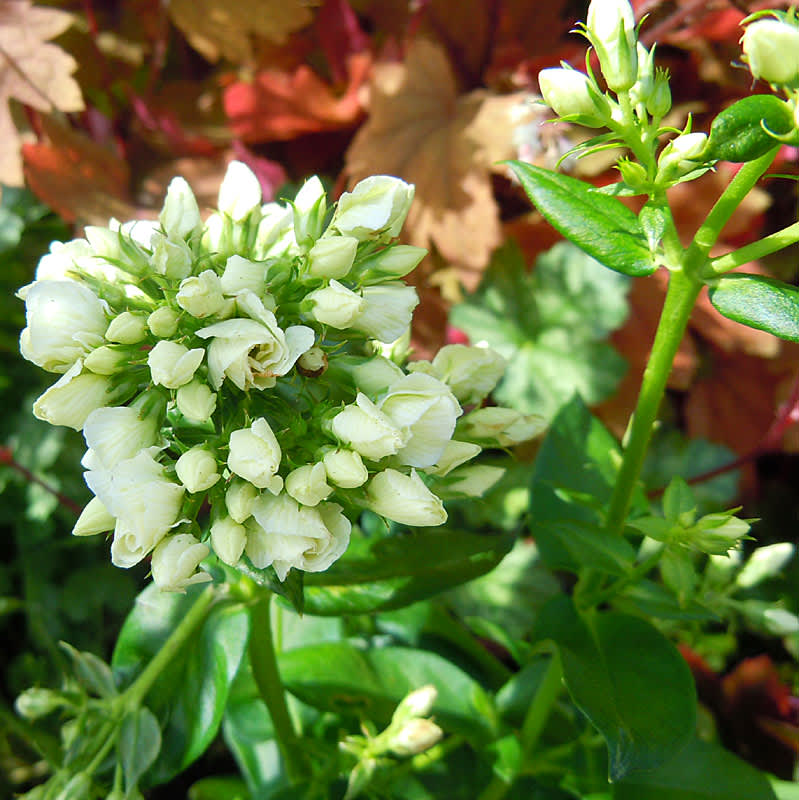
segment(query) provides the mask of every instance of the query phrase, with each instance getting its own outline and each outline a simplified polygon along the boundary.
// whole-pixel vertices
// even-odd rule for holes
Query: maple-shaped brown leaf
[[[71,15],[55,9],[35,7],[27,0],[3,0],[0,4],[0,143],[0,183],[17,186],[23,183],[22,161],[20,155],[20,138],[7,103],[13,99],[42,111],[78,111],[84,108],[80,88],[71,75],[77,67],[75,60],[59,47],[48,41],[68,28],[72,21]]]
[[[313,18],[311,7],[319,3],[315,0],[172,0],[168,4],[168,11],[175,25],[182,30],[191,45],[210,61],[217,61],[221,56],[236,63],[251,62],[253,55],[251,36],[257,36],[275,43],[282,43],[292,33],[308,25]]]
[[[498,153],[494,137],[510,142],[512,124],[509,117],[504,125],[486,126],[485,121],[491,103],[498,102],[506,108],[506,101],[482,89],[460,96],[444,47],[419,37],[409,48],[405,62],[401,64],[382,64],[375,68],[371,91],[369,120],[359,131],[348,150],[346,167],[352,183],[376,173],[393,175],[415,184],[416,194],[405,229],[408,240],[419,246],[434,246],[444,260],[459,266],[459,276],[468,289],[475,287],[493,249],[502,241],[498,207],[493,195],[488,163]]]

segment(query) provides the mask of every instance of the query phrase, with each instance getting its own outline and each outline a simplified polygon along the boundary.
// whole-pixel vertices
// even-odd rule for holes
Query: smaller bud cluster
[[[435,526],[446,522],[444,498],[479,496],[500,478],[500,468],[468,464],[486,447],[507,447],[540,432],[540,423],[509,409],[478,407],[503,374],[504,360],[491,349],[451,344],[429,362],[394,361],[377,353],[407,332],[418,296],[402,279],[425,256],[423,249],[394,243],[413,199],[414,187],[394,177],[376,176],[360,182],[331,208],[319,178],[310,178],[289,204],[263,203],[257,177],[243,163],[232,163],[220,188],[218,208],[204,222],[191,187],[181,177],[172,180],[158,221],[111,222],[108,228],[88,227],[85,238],[53,245],[39,263],[35,281],[18,292],[26,304],[27,323],[19,342],[24,357],[60,377],[33,405],[37,418],[83,431],[86,442],[85,479],[94,496],[73,528],[75,536],[112,532],[111,559],[124,568],[151,557],[153,579],[160,588],[178,591],[211,578],[197,568],[211,552],[231,567],[246,559],[252,569],[272,568],[281,581],[291,569],[323,571],[347,549],[353,523],[365,508],[407,526]]]

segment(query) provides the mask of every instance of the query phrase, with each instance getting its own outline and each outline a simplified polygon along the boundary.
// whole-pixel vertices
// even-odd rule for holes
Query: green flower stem
[[[700,275],[705,266],[710,250],[716,242],[722,230],[734,212],[774,160],[779,148],[775,147],[763,156],[743,165],[727,187],[711,210],[704,222],[697,231],[691,244],[686,252],[683,264],[685,271],[692,275]]]
[[[536,748],[552,709],[562,688],[563,671],[558,651],[554,650],[523,723],[520,735],[521,753],[520,761],[522,766]],[[480,795],[478,800],[501,800],[511,788],[512,783],[495,774],[490,783]]]
[[[213,585],[209,585],[198,597],[193,605],[167,639],[158,652],[145,668],[117,701],[122,709],[137,709],[146,695],[161,673],[174,659],[178,653],[194,634],[196,630],[204,621],[217,596],[217,592]]]
[[[270,608],[271,592],[264,590],[250,609],[251,627],[249,646],[249,655],[254,679],[260,694],[269,711],[275,732],[275,737],[278,744],[289,779],[294,783],[308,774],[305,757],[288,711],[285,695],[278,668],[271,626]]]
[[[667,293],[649,360],[644,374],[636,408],[628,429],[622,462],[611,499],[606,520],[606,528],[611,533],[621,535],[635,486],[638,479],[675,355],[683,336],[691,312],[702,285],[700,281],[690,278],[682,271],[671,272]]]
[[[799,241],[799,221],[760,240],[712,260],[700,272],[702,277],[708,279],[721,275],[739,266],[759,259],[778,251]]]

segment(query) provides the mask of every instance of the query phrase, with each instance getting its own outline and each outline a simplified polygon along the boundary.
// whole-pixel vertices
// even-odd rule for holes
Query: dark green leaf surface
[[[638,773],[614,785],[613,800],[776,800],[776,796],[764,774],[719,746],[694,738],[672,759],[652,771]]]
[[[473,740],[484,742],[494,737],[496,721],[485,713],[492,710],[491,702],[479,684],[457,667],[433,653],[403,647],[390,647],[363,651],[345,642],[320,644],[293,650],[279,655],[279,668],[286,688],[304,702],[321,710],[350,712],[384,724],[388,722],[396,706],[409,692],[426,684],[433,684],[439,692],[432,713],[445,731],[461,734]]]
[[[400,608],[466,582],[493,569],[510,549],[515,538],[511,535],[483,535],[442,528],[410,529],[407,533],[380,538],[354,538],[346,554],[323,573],[307,573],[305,580],[305,613],[315,615],[335,615],[361,613]]]
[[[551,639],[557,644],[562,660],[565,682],[575,703],[604,736],[608,748],[610,777],[614,781],[639,770],[651,770],[672,758],[693,735],[696,715],[695,689],[691,672],[675,647],[652,626],[640,618],[614,612],[596,612],[585,618],[578,615],[570,599],[564,596],[553,600],[542,612],[536,632],[539,639]]]
[[[793,114],[788,104],[773,95],[753,95],[739,100],[718,114],[711,125],[710,134],[702,157],[707,160],[724,160],[734,162],[746,162],[761,157],[780,143],[769,132],[780,135],[788,134],[794,127]]]
[[[745,274],[731,274],[720,278],[717,284],[709,290],[710,299],[715,308],[725,317],[753,328],[766,331],[780,338],[799,343],[799,289],[777,280],[757,275]]]
[[[155,760],[161,747],[161,733],[159,724],[154,715],[145,705],[129,713],[123,719],[120,729],[118,747],[127,793],[131,793],[137,786],[140,779]]]
[[[247,645],[249,616],[241,606],[221,605],[212,610],[202,628],[158,679],[144,700],[162,724],[163,745],[159,757],[145,777],[148,784],[163,783],[181,771],[203,753],[217,733],[228,696],[229,688]],[[112,660],[112,670],[119,686],[127,686],[151,659],[184,615],[202,587],[190,587],[185,595],[161,592],[151,584],[141,593],[120,634]]]
[[[522,162],[512,160],[509,165],[533,203],[550,224],[564,236],[608,268],[632,276],[650,275],[657,268],[651,256],[645,235],[634,213],[615,198],[599,193],[589,183]]]

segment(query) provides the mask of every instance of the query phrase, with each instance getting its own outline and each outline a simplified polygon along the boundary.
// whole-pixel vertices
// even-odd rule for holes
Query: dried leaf
[[[23,179],[22,164],[19,152],[20,140],[8,106],[8,101],[13,99],[42,111],[75,111],[82,110],[84,106],[79,86],[71,76],[77,66],[76,61],[59,47],[47,41],[63,32],[72,24],[72,16],[59,10],[33,7],[28,0],[5,0],[0,6],[0,140],[4,143],[0,151],[0,182],[10,185],[22,185]]]
[[[358,120],[362,112],[360,92],[371,64],[371,57],[365,53],[353,55],[349,60],[349,84],[342,97],[337,97],[330,86],[319,78],[308,65],[301,65],[292,73],[271,70],[258,73],[252,82],[239,81],[226,88],[224,95],[224,107],[235,135],[246,142],[258,142],[291,140],[304,134],[348,128]]]
[[[210,61],[216,61],[222,56],[236,63],[251,62],[253,55],[251,37],[255,35],[277,43],[285,42],[288,35],[308,25],[312,19],[310,7],[317,4],[311,0],[199,0],[172,0],[168,5],[169,13],[176,26],[182,30],[191,45]]]
[[[22,149],[26,178],[33,192],[68,222],[80,221],[95,224],[106,225],[111,215],[123,220],[136,216],[137,210],[128,200],[129,167],[108,149],[49,117],[41,120],[46,141],[34,144],[25,144]]]
[[[445,260],[459,265],[466,288],[475,287],[492,251],[501,241],[498,207],[494,199],[487,164],[489,149],[480,115],[490,97],[484,90],[460,96],[443,46],[418,38],[411,46],[404,64],[383,64],[376,68],[372,85],[369,120],[358,132],[347,154],[347,170],[353,183],[375,172],[394,175],[416,184],[416,196],[405,228],[410,242],[421,246],[434,245]],[[508,136],[506,125],[500,135]]]

